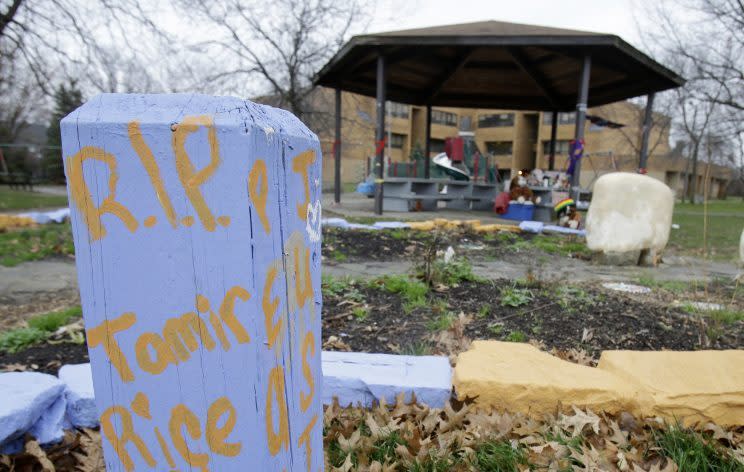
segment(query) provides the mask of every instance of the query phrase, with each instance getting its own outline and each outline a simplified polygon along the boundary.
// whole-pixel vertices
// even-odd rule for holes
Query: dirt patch
[[[481,260],[536,261],[547,262],[551,256],[589,259],[589,254],[582,240],[564,236],[535,235],[530,233],[477,233],[468,229],[454,230],[438,230],[430,232],[405,229],[389,229],[376,231],[366,230],[347,230],[335,228],[324,228],[322,254],[326,263],[342,262],[410,260],[419,258],[421,254],[433,245],[436,250],[443,251],[452,246],[456,253],[475,261]]]
[[[7,371],[16,370],[25,370],[42,372],[54,375],[57,375],[59,369],[62,365],[69,364],[76,364],[89,362],[88,352],[86,344],[75,344],[71,343],[49,344],[48,343],[31,347],[18,353],[10,354],[0,354],[0,368]]]
[[[335,336],[353,351],[424,354],[435,348],[435,340],[440,332],[456,322],[461,312],[469,319],[463,326],[463,334],[470,339],[487,339],[535,342],[547,350],[583,350],[594,356],[607,349],[662,350],[730,349],[744,347],[744,322],[734,322],[713,334],[710,323],[679,308],[653,302],[653,293],[644,299],[616,294],[595,286],[552,286],[537,284],[521,287],[508,280],[498,280],[491,282],[470,282],[429,294],[426,306],[413,309],[410,313],[405,313],[403,301],[399,295],[362,285],[353,288],[363,296],[351,303],[345,294],[324,299],[323,339]],[[507,296],[514,296],[513,306],[503,305],[502,300]],[[361,316],[360,306],[366,307],[366,315]],[[328,343],[328,349],[340,348]]]
[[[431,353],[454,354],[468,347],[466,343],[452,342],[442,347],[441,335],[455,328],[459,337],[467,340],[486,339],[535,343],[547,351],[581,351],[596,359],[601,351],[610,349],[655,350],[739,349],[744,347],[744,321],[717,324],[711,319],[688,313],[683,308],[659,302],[659,289],[646,296],[616,293],[596,285],[556,285],[537,282],[523,286],[504,279],[484,282],[469,282],[429,291],[422,306],[411,307],[401,294],[388,292],[382,286],[356,281],[347,282],[333,293],[324,293],[323,322],[322,331],[325,349],[421,355]],[[85,345],[63,343],[35,346],[15,354],[0,354],[0,365],[25,365],[31,370],[55,373],[61,364],[89,362]],[[710,293],[717,291],[722,299],[731,296],[730,287],[710,285]]]
[[[54,292],[35,292],[32,296],[28,296],[24,301],[19,302],[18,297],[12,298],[0,297],[0,332],[23,324],[23,322],[32,316],[39,314],[65,309],[80,304],[79,296],[76,289],[65,289]]]

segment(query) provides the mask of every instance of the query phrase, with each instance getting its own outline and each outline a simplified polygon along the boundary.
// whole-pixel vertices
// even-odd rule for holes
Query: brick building
[[[509,178],[510,172],[525,168],[548,168],[551,114],[542,112],[436,107],[432,110],[431,147],[432,156],[444,151],[444,138],[458,135],[459,130],[473,131],[480,152],[491,155],[504,177]],[[582,162],[581,185],[589,188],[599,175],[612,171],[637,171],[644,109],[630,102],[618,102],[587,110],[588,115],[625,125],[621,128],[602,127],[587,120],[585,131],[585,157]],[[374,98],[343,92],[342,97],[342,183],[355,183],[363,180],[367,171],[367,158],[374,155],[375,103]],[[386,157],[392,162],[406,162],[417,147],[423,152],[425,142],[426,108],[389,102],[386,108]],[[671,148],[669,142],[669,117],[655,113],[649,141],[648,175],[663,181],[681,196],[685,187],[685,176],[691,172],[689,161],[682,153]],[[734,172],[730,168],[701,162],[698,166],[697,187],[699,193],[703,192],[706,173],[709,177],[708,195],[713,198],[723,197]],[[558,113],[555,170],[565,170],[570,140],[574,137],[574,113]],[[324,154],[324,185],[330,189],[333,177],[333,136],[331,126],[314,126],[321,140]],[[318,109],[333,103],[333,90],[320,88],[315,98]]]

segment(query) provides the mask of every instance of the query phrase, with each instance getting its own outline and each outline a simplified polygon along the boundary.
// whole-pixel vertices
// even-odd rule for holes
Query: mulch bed
[[[595,359],[603,349],[657,350],[738,349],[744,347],[744,321],[720,327],[713,334],[710,324],[677,308],[654,301],[659,296],[654,293],[644,296],[620,294],[593,285],[575,286],[536,283],[523,288],[506,279],[489,282],[467,282],[430,291],[426,305],[405,313],[402,296],[361,282],[352,282],[347,289],[355,292],[354,296],[344,293],[324,296],[323,327],[324,349],[368,352],[419,354],[433,353],[454,354],[467,347],[467,343],[452,343],[448,346],[437,345],[442,328],[432,325],[438,317],[450,315],[455,322],[461,312],[464,316],[455,324],[460,336],[470,340],[481,339],[531,341],[548,350],[581,350]],[[61,343],[35,346],[14,354],[0,354],[0,366],[6,366],[5,370],[22,368],[55,374],[62,364],[89,362],[85,345]],[[529,292],[532,300],[520,307],[501,306],[501,292],[515,288]],[[353,313],[354,307],[366,307],[367,315],[361,319]]]
[[[713,339],[706,340],[708,330],[698,317],[686,313],[680,309],[654,303],[650,294],[647,299],[633,298],[594,286],[569,287],[561,298],[554,293],[555,287],[537,285],[528,289],[533,299],[522,307],[501,306],[500,301],[501,290],[515,286],[508,279],[491,282],[467,282],[438,293],[430,293],[428,307],[417,308],[406,315],[400,295],[361,285],[357,288],[363,295],[370,312],[362,321],[353,315],[349,304],[343,304],[344,296],[324,300],[323,337],[335,336],[353,351],[399,353],[421,351],[425,342],[432,348],[437,334],[429,327],[434,319],[441,315],[443,303],[447,304],[445,311],[455,315],[462,312],[469,318],[464,327],[464,335],[471,339],[509,340],[523,337],[534,341],[548,349],[580,349],[594,356],[607,349],[658,350],[732,349],[744,347],[744,323],[740,322],[728,326]],[[333,343],[327,343],[326,348],[334,349]]]
[[[370,261],[395,261],[403,259],[416,259],[433,244],[438,251],[444,251],[451,245],[458,255],[466,255],[472,259],[502,257],[514,253],[514,243],[521,241],[528,242],[537,235],[529,233],[511,233],[504,235],[477,233],[470,230],[438,230],[430,232],[404,229],[374,231],[370,230],[347,230],[335,228],[324,228],[322,251],[324,263]],[[532,248],[525,247],[519,256],[522,261],[525,256],[524,252],[530,250],[537,252]],[[568,240],[565,236],[555,236],[556,239]]]

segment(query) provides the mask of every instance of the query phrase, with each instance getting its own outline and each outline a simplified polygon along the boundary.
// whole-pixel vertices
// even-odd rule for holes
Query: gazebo
[[[334,199],[340,203],[341,117],[341,91],[347,91],[376,98],[377,126],[376,130],[375,197],[375,212],[381,215],[386,100],[426,107],[425,178],[429,178],[431,111],[433,106],[527,110],[552,112],[550,166],[554,162],[557,112],[576,110],[574,142],[583,142],[587,107],[597,106],[647,94],[645,117],[638,171],[645,172],[654,93],[684,85],[682,78],[615,35],[494,21],[442,26],[355,36],[317,74],[314,84],[335,89],[336,132],[334,151]],[[578,158],[570,181],[574,190],[578,190],[580,163]]]

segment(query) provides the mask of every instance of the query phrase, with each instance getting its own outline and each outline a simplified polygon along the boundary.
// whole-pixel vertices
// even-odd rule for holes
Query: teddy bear
[[[512,202],[523,203],[540,203],[540,197],[534,197],[533,191],[528,187],[528,182],[530,171],[526,169],[522,169],[513,179],[512,177],[509,189],[510,199]]]

